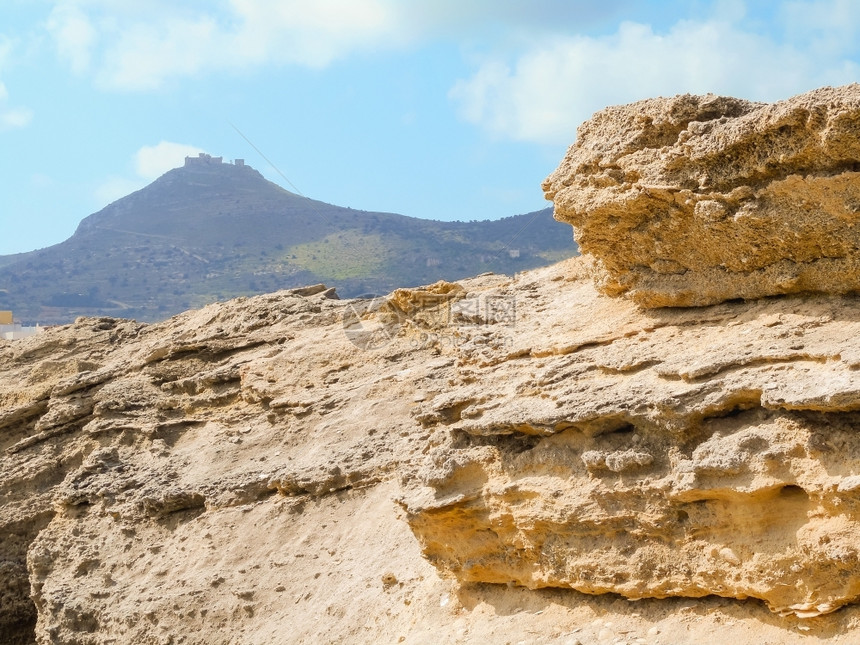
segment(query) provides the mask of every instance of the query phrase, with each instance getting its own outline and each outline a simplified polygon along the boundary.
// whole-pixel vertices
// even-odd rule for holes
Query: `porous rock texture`
[[[511,278],[496,275],[396,292],[383,301],[338,301],[322,287],[229,301],[152,325],[91,317],[28,339],[0,342],[0,641],[6,643],[484,643],[700,642],[850,643],[860,625],[860,610],[851,607],[823,616],[860,596],[860,303],[842,296],[787,297],[693,309],[642,310],[628,300],[604,297],[592,285],[593,262],[580,258]]]
[[[706,305],[724,301],[802,292],[849,293],[860,288],[860,146],[860,85],[823,88],[771,105],[712,95],[652,99],[602,110],[579,128],[577,139],[556,171],[543,183],[546,197],[555,201],[555,218],[573,224],[581,251],[597,258],[597,286],[608,295],[626,294],[643,307]]]

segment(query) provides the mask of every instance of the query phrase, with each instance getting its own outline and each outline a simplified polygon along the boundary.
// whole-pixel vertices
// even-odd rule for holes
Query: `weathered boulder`
[[[581,250],[597,258],[597,285],[607,295],[625,294],[644,307],[707,305],[733,299],[748,299],[799,292],[848,293],[860,289],[860,143],[860,84],[834,88],[823,88],[770,105],[711,95],[652,99],[602,110],[579,128],[577,139],[556,171],[543,184],[545,195],[555,203],[555,218],[572,224]]]

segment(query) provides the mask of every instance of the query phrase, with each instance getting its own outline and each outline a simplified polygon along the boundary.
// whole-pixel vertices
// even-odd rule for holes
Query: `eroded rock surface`
[[[489,275],[456,284],[398,291],[382,306],[329,299],[330,292],[282,293],[215,305],[152,326],[110,319],[86,319],[30,339],[0,343],[5,378],[0,384],[0,631],[6,642],[87,643],[453,642],[527,641],[536,630],[564,643],[574,633],[589,643],[615,633],[675,643],[700,642],[718,630],[728,639],[766,636],[776,642],[799,642],[797,617],[828,613],[860,596],[860,378],[860,304],[839,296],[789,297],[687,310],[641,310],[628,300],[605,298],[593,288],[590,261],[579,258],[516,278]],[[718,596],[761,599],[788,618],[766,620],[758,604],[697,599],[695,621],[685,622],[677,604],[617,604],[612,598],[533,591],[544,587],[643,598]],[[860,622],[854,608],[804,624],[804,637],[849,634]],[[368,344],[355,326],[374,336]]]
[[[602,110],[579,128],[577,139],[556,171],[543,183],[546,196],[554,201],[556,218],[573,224],[581,250],[598,258],[598,288],[611,295],[625,294],[644,307],[706,305],[732,300],[802,292],[847,293],[860,289],[860,133],[860,84],[834,88],[823,88],[772,105],[710,95],[652,99]]]
[[[653,100],[601,112],[580,129],[580,138],[546,186],[560,217],[573,223],[586,256],[512,278],[495,275],[398,291],[375,301],[341,301],[323,285],[218,304],[152,326],[108,318],[86,319],[26,340],[0,342],[0,643],[101,643],[535,642],[534,633],[549,642],[853,642],[860,619],[860,471],[860,314],[858,257],[860,86],[820,90],[771,106],[712,96]]]
[[[416,476],[420,486],[403,497],[411,524],[431,561],[461,580],[516,584],[532,588],[566,586],[590,593],[617,592],[629,598],[718,595],[762,598],[776,613],[810,616],[828,612],[860,596],[860,506],[854,492],[860,467],[860,355],[860,303],[833,297],[789,298],[698,309],[640,313],[633,305],[601,298],[579,279],[555,295],[575,303],[562,319],[546,312],[546,334],[560,343],[515,342],[507,360],[459,385],[455,394],[428,402],[416,418],[429,426],[451,427],[450,440],[433,451]]]

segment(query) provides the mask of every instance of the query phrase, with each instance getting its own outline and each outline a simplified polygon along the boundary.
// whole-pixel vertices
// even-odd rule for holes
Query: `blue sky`
[[[853,0],[742,1],[738,0],[185,0],[0,0],[0,255],[56,244],[69,236],[82,218],[148,183],[195,151],[245,160],[281,186],[286,183],[230,125],[234,124],[304,195],[343,206],[438,219],[491,219],[544,208],[539,182],[556,167],[581,122],[601,107],[661,95],[714,92],[767,102],[823,86],[860,81],[860,2]]]

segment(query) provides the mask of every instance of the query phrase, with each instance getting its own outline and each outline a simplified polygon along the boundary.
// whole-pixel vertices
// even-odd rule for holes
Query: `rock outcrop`
[[[729,300],[805,292],[848,293],[860,289],[860,144],[860,84],[836,88],[824,88],[770,105],[711,95],[652,99],[628,105],[607,108],[579,127],[577,140],[557,170],[543,183],[547,198],[554,200],[556,218],[574,225],[580,249],[598,259],[598,287],[609,295],[625,294],[644,307],[707,305]]]
[[[860,371],[860,303],[836,297],[791,298],[643,314],[633,304],[599,297],[579,272],[576,280],[539,288],[553,303],[572,302],[525,319],[534,332],[516,336],[505,358],[475,366],[453,393],[424,403],[416,418],[428,427],[450,427],[450,438],[432,451],[402,502],[431,562],[461,580],[545,587],[569,587],[589,593],[615,592],[630,598],[717,595],[760,598],[778,613],[810,616],[830,612],[860,595],[860,489]]]
[[[0,533],[3,635],[36,633],[40,643],[175,642],[193,643],[353,641],[474,642],[541,629],[596,638],[610,621],[644,637],[652,627],[683,643],[731,619],[761,635],[761,611],[702,600],[693,632],[661,605],[639,603],[634,613],[608,598],[588,601],[524,590],[557,587],[636,598],[715,595],[760,598],[779,613],[808,616],[831,611],[860,595],[858,392],[860,305],[836,296],[790,297],[688,310],[642,311],[626,300],[604,298],[592,288],[590,262],[577,259],[512,279],[493,275],[425,290],[401,290],[382,304],[331,300],[329,291],[276,294],[211,306],[152,326],[110,319],[86,319],[31,339],[0,343],[2,425]],[[829,633],[853,625],[854,609],[816,627]],[[768,628],[779,642],[791,642],[792,618]],[[370,346],[355,331],[356,324],[375,336]],[[515,612],[516,607],[548,612],[545,617]],[[502,609],[517,617],[499,622]]]
[[[671,304],[727,298],[705,268],[681,290],[677,272],[628,279],[597,252],[511,278],[494,274],[396,292],[377,300],[339,300],[322,285],[218,304],[151,325],[109,318],[85,318],[29,339],[0,342],[0,643],[77,644],[399,642],[848,643],[860,623],[860,514],[860,300],[837,289],[803,287],[798,293],[691,308],[642,308],[636,303]],[[688,115],[665,120],[667,147],[714,103],[713,114],[762,115],[769,109],[734,100],[681,98],[668,103]],[[848,169],[838,180],[830,165],[819,173],[758,183],[748,209],[765,208],[781,181],[852,189]],[[626,136],[631,159],[640,154],[643,178],[652,166],[637,127],[605,145],[614,150]],[[827,103],[823,141],[845,131]],[[560,212],[577,200],[570,186],[557,192]],[[840,235],[825,224],[822,234],[850,246],[851,226]],[[606,197],[606,240],[619,231],[608,227],[615,197]],[[611,298],[594,288],[594,277],[605,292],[629,291],[633,298]],[[652,213],[667,231],[673,219],[659,208]],[[718,134],[733,121],[715,118],[709,127]],[[753,167],[751,162],[740,147],[736,167]],[[788,213],[800,198],[786,192]],[[583,189],[601,183],[595,173]]]

